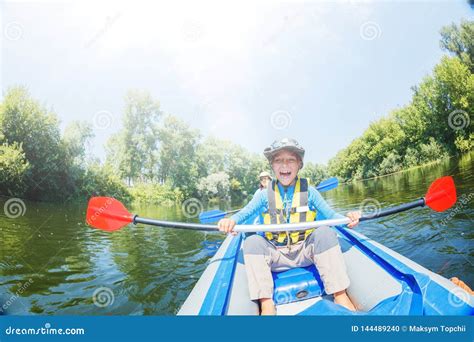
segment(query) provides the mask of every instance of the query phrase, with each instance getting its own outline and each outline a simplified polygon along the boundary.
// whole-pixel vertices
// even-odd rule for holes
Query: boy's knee
[[[333,229],[328,226],[322,226],[315,229],[311,235],[311,242],[314,246],[314,254],[318,254],[330,249],[331,248],[338,245],[339,242],[336,233]]]
[[[268,253],[268,243],[266,239],[259,235],[255,234],[248,237],[244,240],[243,246],[243,250],[244,254],[257,254],[259,255]]]

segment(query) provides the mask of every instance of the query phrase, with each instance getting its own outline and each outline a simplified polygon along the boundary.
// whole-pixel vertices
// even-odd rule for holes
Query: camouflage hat
[[[288,138],[284,138],[279,141],[275,141],[268,147],[264,149],[264,155],[268,160],[271,163],[275,155],[279,152],[283,150],[287,150],[296,153],[301,159],[303,162],[305,152],[304,148],[294,139]]]

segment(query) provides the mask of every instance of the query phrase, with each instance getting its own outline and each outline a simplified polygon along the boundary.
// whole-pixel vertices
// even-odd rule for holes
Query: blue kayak
[[[332,296],[326,294],[317,270],[314,266],[291,269],[273,274],[274,282],[274,298],[278,315],[474,315],[474,297],[445,278],[427,269],[407,258],[353,230],[349,230],[343,227],[334,227],[342,249],[351,282],[347,292],[358,311],[353,312],[333,302]],[[249,298],[245,268],[242,251],[242,243],[246,237],[244,233],[234,236],[228,236],[210,262],[177,315],[259,315],[259,305]]]

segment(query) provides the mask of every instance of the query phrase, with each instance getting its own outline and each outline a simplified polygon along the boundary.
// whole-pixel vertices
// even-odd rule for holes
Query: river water
[[[143,226],[130,226],[114,233],[109,233],[89,228],[85,223],[85,205],[74,203],[57,204],[25,202],[19,213],[4,210],[7,198],[0,198],[0,213],[0,314],[111,315],[174,315],[184,301],[223,239],[223,234],[194,232]],[[456,276],[474,286],[474,152],[459,158],[376,179],[349,184],[342,184],[336,189],[323,194],[330,204],[341,213],[363,207],[368,209],[399,204],[423,196],[432,180],[444,175],[453,175],[460,200],[455,207],[444,213],[436,213],[427,208],[419,208],[393,216],[362,223],[356,229],[362,233],[426,267],[446,277]],[[177,221],[194,221],[184,216],[181,207],[164,208],[149,206],[136,206],[131,209],[142,216]]]

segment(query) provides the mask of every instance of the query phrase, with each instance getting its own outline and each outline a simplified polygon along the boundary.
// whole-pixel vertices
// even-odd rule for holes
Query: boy
[[[293,232],[267,233],[263,236],[255,234],[245,238],[243,250],[251,300],[259,300],[262,315],[275,315],[276,311],[273,299],[273,280],[271,271],[278,271],[296,267],[303,267],[315,264],[319,272],[327,294],[333,294],[335,303],[342,305],[351,310],[356,309],[345,291],[349,285],[349,280],[336,233],[328,226]],[[263,224],[278,224],[315,221],[316,217],[327,219],[343,217],[329,207],[316,189],[309,187],[306,179],[298,177],[298,172],[302,168],[305,150],[293,139],[286,138],[275,142],[264,150],[264,154],[270,163],[276,177],[267,188],[256,194],[253,198],[241,211],[229,218],[220,220],[218,224],[220,230],[231,234],[235,225],[258,213],[263,216]],[[346,215],[352,220],[347,226],[351,228],[358,224],[361,212],[351,212]]]

